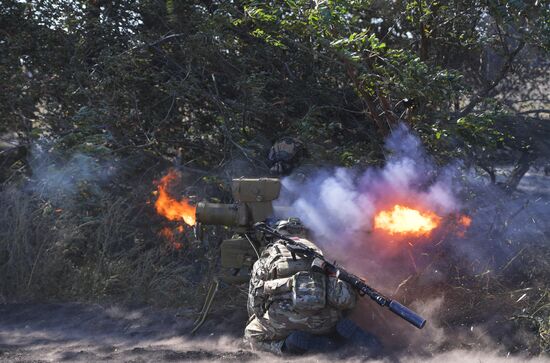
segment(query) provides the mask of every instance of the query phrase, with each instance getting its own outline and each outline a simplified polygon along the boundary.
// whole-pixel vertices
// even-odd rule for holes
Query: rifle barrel
[[[323,256],[305,245],[279,233],[279,232],[263,223],[259,223],[254,226],[259,231],[270,234],[286,242],[287,247],[298,254],[313,258],[312,269],[320,270],[328,275],[335,276],[339,279],[348,283],[359,292],[360,296],[367,295],[374,301],[381,306],[386,307],[392,312],[419,329],[421,329],[426,325],[426,320],[416,313],[405,306],[394,300],[389,299],[365,283],[365,281],[341,268],[332,264],[325,260]]]

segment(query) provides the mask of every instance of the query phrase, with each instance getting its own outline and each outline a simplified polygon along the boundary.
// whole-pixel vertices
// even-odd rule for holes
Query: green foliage
[[[80,153],[96,156],[108,156],[110,153],[110,147],[112,140],[110,133],[106,129],[105,124],[107,115],[102,115],[93,110],[83,106],[72,118],[72,129],[58,139],[56,145],[69,155]]]
[[[305,141],[312,163],[360,166],[384,162],[380,151],[384,137],[397,122],[405,122],[418,132],[436,158],[463,157],[473,164],[484,164],[501,156],[501,152],[531,152],[542,156],[547,147],[545,125],[536,120],[519,118],[505,96],[538,81],[534,74],[545,74],[544,62],[549,52],[549,11],[547,4],[541,1],[390,1],[359,0],[183,1],[163,0],[115,1],[54,1],[26,2],[8,0],[0,2],[0,133],[16,131],[28,149],[40,139],[55,153],[56,161],[71,160],[74,154],[92,158],[100,168],[104,160],[120,160],[123,179],[112,183],[120,197],[131,197],[134,188],[126,185],[129,180],[149,185],[151,165],[176,162],[195,170],[207,170],[217,176],[203,179],[217,185],[224,179],[245,173],[266,174],[266,152],[273,141],[282,136],[298,135]],[[86,223],[100,211],[105,212],[104,192],[83,183],[82,209],[75,215]],[[87,265],[86,269],[118,270],[111,275],[122,276],[115,258],[103,264]],[[134,266],[147,275],[147,265]],[[101,278],[112,279],[110,273],[100,274]],[[124,233],[105,237],[123,238]]]
[[[66,146],[95,144],[101,152],[139,148],[166,156],[174,149],[186,149],[188,159],[202,166],[218,165],[227,153],[244,153],[242,141],[268,136],[270,142],[281,135],[301,132],[308,142],[320,144],[329,138],[348,150],[358,137],[367,137],[373,151],[392,125],[400,120],[411,123],[417,130],[430,130],[433,123],[455,123],[460,100],[469,99],[487,87],[480,62],[489,46],[496,53],[504,55],[520,38],[539,48],[547,48],[548,8],[541,3],[489,1],[486,5],[475,1],[402,1],[390,2],[338,0],[246,1],[237,3],[213,2],[208,5],[185,1],[144,0],[90,5],[86,2],[46,1],[30,5],[15,1],[4,2],[0,7],[6,41],[0,43],[1,118],[3,130],[16,130],[37,137],[45,130],[54,138],[61,134]],[[343,138],[335,140],[335,130],[323,126],[333,123],[342,125],[338,132]],[[81,119],[81,110],[95,110],[96,116]],[[262,156],[256,151],[251,151],[244,158]]]
[[[510,135],[506,135],[495,127],[496,119],[496,114],[482,114],[480,115],[472,114],[457,120],[457,132],[462,136],[465,141],[465,145],[469,148],[480,146],[484,149],[493,149],[502,148],[507,140],[514,138]]]

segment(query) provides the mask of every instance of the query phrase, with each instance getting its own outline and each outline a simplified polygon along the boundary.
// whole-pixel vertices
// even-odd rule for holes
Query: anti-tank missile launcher
[[[363,280],[334,264],[330,263],[314,250],[291,238],[283,235],[263,222],[274,215],[273,201],[278,198],[281,187],[279,179],[270,178],[248,179],[241,178],[233,180],[232,184],[233,204],[226,204],[201,202],[197,205],[196,214],[197,223],[233,227],[235,234],[234,238],[223,240],[220,247],[221,253],[221,266],[234,272],[230,275],[221,275],[220,279],[229,283],[242,283],[248,281],[253,263],[259,256],[259,249],[266,244],[268,238],[275,237],[284,242],[291,252],[313,259],[312,270],[320,271],[328,275],[336,277],[351,284],[360,296],[368,296],[381,306],[386,307],[391,311],[419,329],[424,327],[426,320],[397,301],[388,298],[366,284]],[[194,331],[203,323],[219,284],[216,280],[209,290],[201,316],[197,321]]]
[[[253,227],[256,223],[264,221],[273,216],[274,212],[273,201],[279,197],[281,186],[280,180],[275,178],[241,178],[232,180],[232,192],[234,203],[229,204],[202,202],[197,203],[196,213],[197,229],[201,228],[200,224],[207,225],[220,225],[231,227],[235,235],[230,239],[223,240],[220,246],[221,254],[221,267],[232,272],[221,275],[220,279],[228,283],[243,283],[248,281],[251,268],[259,254],[259,250],[262,246],[262,239],[250,238],[256,234]]]

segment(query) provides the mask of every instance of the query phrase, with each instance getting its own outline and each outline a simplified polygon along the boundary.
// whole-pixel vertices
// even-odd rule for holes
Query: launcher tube
[[[214,225],[237,226],[239,225],[239,221],[238,206],[235,204],[227,204],[203,202],[197,203],[196,216],[197,221],[206,225]]]

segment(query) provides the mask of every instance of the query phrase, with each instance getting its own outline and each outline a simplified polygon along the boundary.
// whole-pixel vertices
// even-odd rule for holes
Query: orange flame
[[[470,226],[472,222],[472,218],[466,215],[460,215],[457,221],[457,229],[456,234],[461,238],[465,237],[466,231]]]
[[[169,242],[174,249],[178,250],[182,249],[183,245],[182,243],[177,241],[177,237],[175,236],[173,231],[168,227],[163,227],[159,233],[159,235]]]
[[[169,184],[180,179],[180,174],[174,170],[170,170],[160,181],[158,185],[158,198],[155,203],[156,212],[170,220],[175,221],[183,220],[187,224],[191,226],[195,225],[196,221],[195,213],[196,207],[190,204],[188,198],[183,198],[179,201],[171,197],[167,191]]]
[[[393,209],[379,212],[375,217],[374,222],[374,228],[386,231],[390,234],[407,234],[420,235],[429,233],[438,226],[442,218],[430,211],[422,212],[418,210],[399,205],[395,205]]]
[[[466,228],[470,226],[472,221],[471,217],[470,217],[466,215],[462,215],[459,220],[459,222],[462,226],[466,227]]]

